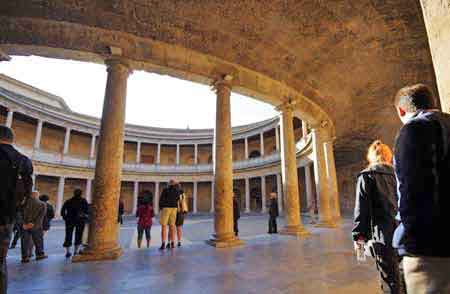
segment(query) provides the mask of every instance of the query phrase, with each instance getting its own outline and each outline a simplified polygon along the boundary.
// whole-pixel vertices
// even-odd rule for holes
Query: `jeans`
[[[146,241],[151,239],[151,226],[147,227],[139,226],[139,224],[137,228],[138,232],[138,240],[142,240],[144,232],[145,232]]]
[[[387,294],[404,294],[405,292],[403,281],[401,277],[399,263],[399,258],[395,249],[390,246],[385,246],[380,244],[375,247],[376,256],[375,258],[377,269],[380,275],[380,281],[382,293]]]
[[[23,239],[21,251],[22,249],[22,259],[29,258],[31,257],[32,248],[34,243],[36,257],[45,255],[44,251],[43,230],[41,229],[31,229],[29,230],[23,230],[22,235],[22,241]]]
[[[273,233],[277,233],[277,218],[275,217],[270,216],[269,218],[269,222],[268,224],[269,228],[268,230],[269,234]]]
[[[1,226],[0,227],[0,294],[6,294],[7,292],[8,283],[7,266],[6,259],[11,238],[12,232],[12,225],[3,225]]]
[[[413,257],[405,256],[403,259],[403,265],[407,290],[408,294],[420,294],[424,293],[429,294],[433,294],[450,293],[450,258],[428,257]]]
[[[73,224],[67,224],[66,222],[65,231],[65,240],[63,246],[64,247],[72,247],[73,233],[75,229],[75,241],[74,246],[78,246],[82,244],[82,240],[85,223]]]

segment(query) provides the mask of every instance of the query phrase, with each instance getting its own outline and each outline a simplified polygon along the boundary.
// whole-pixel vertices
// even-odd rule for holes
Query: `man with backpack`
[[[403,258],[403,265],[408,294],[421,293],[450,293],[450,253],[448,243],[445,237],[450,221],[450,182],[448,178],[450,174],[450,115],[435,109],[435,102],[431,92],[423,83],[400,89],[395,98],[395,106],[399,116],[404,125],[397,136],[395,148],[395,171],[398,183],[399,203],[399,214],[398,219],[401,223],[395,231],[393,244]]]
[[[26,157],[17,151],[12,145],[14,141],[14,132],[8,127],[4,126],[0,126],[0,218],[0,294],[7,294],[7,267],[6,260],[13,227],[17,217],[17,211],[19,206],[25,198],[30,196],[33,183],[32,177],[33,169],[31,161]]]

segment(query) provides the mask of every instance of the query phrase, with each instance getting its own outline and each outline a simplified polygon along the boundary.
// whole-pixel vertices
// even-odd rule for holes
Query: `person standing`
[[[162,243],[160,249],[161,250],[167,249],[175,247],[174,242],[175,236],[175,229],[177,212],[178,202],[181,194],[176,181],[173,179],[171,179],[168,186],[161,192],[159,204],[160,210],[161,235]],[[167,226],[169,226],[169,241],[166,247],[167,233]]]
[[[22,263],[28,263],[31,257],[33,246],[34,244],[36,260],[39,260],[47,258],[44,252],[44,242],[43,237],[44,233],[43,226],[43,222],[46,215],[46,211],[47,207],[45,203],[39,200],[39,191],[33,191],[30,197],[26,198],[22,208],[23,214],[22,229],[23,227],[22,238],[23,239],[22,246]]]
[[[279,215],[278,206],[277,195],[275,192],[271,192],[270,194],[269,207],[269,214],[268,233],[271,234],[277,234],[277,218]]]
[[[138,234],[137,243],[137,248],[141,248],[144,231],[145,235],[147,244],[146,243],[148,249],[150,246],[151,238],[151,234],[152,220],[154,216],[154,212],[152,203],[150,197],[143,196],[145,197],[139,197],[139,201],[138,206],[136,213],[136,217],[138,218],[137,227]]]
[[[120,200],[119,198],[118,218],[118,222],[121,226],[123,223],[124,207],[124,203],[121,198]]]
[[[436,109],[436,103],[430,89],[426,85],[417,84],[400,89],[396,95],[394,104],[400,119],[404,125],[399,132],[395,144],[395,172],[398,182],[399,204],[399,212],[398,219],[400,223],[394,234],[394,246],[403,257],[403,266],[408,294],[423,293],[450,293],[450,250],[445,237],[450,223],[450,182],[447,178],[450,174],[450,115]]]
[[[0,294],[6,294],[8,289],[7,263],[6,259],[9,247],[13,226],[16,221],[18,207],[26,197],[30,197],[33,184],[32,176],[33,172],[33,166],[31,160],[17,151],[12,145],[14,141],[14,133],[11,128],[4,126],[0,126],[0,219]]]
[[[239,228],[238,221],[240,217],[240,206],[238,198],[237,198],[235,193],[233,193],[233,224],[235,236],[238,236],[239,232]]]
[[[82,239],[85,223],[88,219],[89,214],[88,207],[88,203],[85,198],[82,197],[82,189],[75,189],[73,193],[73,197],[64,202],[61,211],[61,215],[65,222],[65,240],[63,246],[66,250],[66,259],[72,256],[70,249],[72,245],[73,237],[73,232],[75,231],[74,255],[79,254],[79,248],[82,243]]]
[[[176,219],[176,227],[178,244],[176,245],[181,248],[182,232],[182,227],[184,224],[184,220],[185,216],[188,212],[187,202],[186,201],[186,197],[183,190],[182,191],[181,186],[179,186],[180,194],[180,198],[178,202],[177,214]]]
[[[53,218],[54,220],[55,214],[55,212],[53,206],[48,202],[49,200],[49,196],[45,194],[44,194],[39,197],[39,200],[45,203],[46,205],[46,214],[43,221],[43,228],[44,234],[48,232],[51,226],[51,222]]]
[[[376,265],[380,275],[380,280],[382,293],[391,294],[398,294],[405,293],[403,287],[400,276],[399,263],[399,258],[392,245],[393,234],[396,227],[395,216],[397,209],[396,181],[392,164],[392,152],[388,146],[377,140],[370,145],[367,155],[369,166],[358,175],[356,190],[356,197],[354,213],[354,226],[352,232],[355,250],[362,250],[365,243],[371,241],[370,245],[374,254]]]

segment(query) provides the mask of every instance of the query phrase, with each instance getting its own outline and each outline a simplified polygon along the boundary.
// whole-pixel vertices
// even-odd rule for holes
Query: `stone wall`
[[[123,201],[124,205],[124,210],[125,214],[131,214],[133,209],[133,203],[134,183],[132,182],[121,182],[120,197],[121,201]]]
[[[141,146],[141,162],[145,164],[155,164],[157,159],[157,146],[156,144],[152,144],[142,143]]]
[[[55,177],[39,175],[36,177],[35,184],[35,189],[39,191],[40,194],[46,194],[49,196],[50,200],[49,200],[51,204],[55,206],[57,202],[58,188],[59,178]]]
[[[206,164],[211,163],[210,159],[212,159],[212,145],[199,145],[198,148],[198,158],[199,164]]]
[[[199,212],[210,212],[211,206],[211,183],[209,182],[199,182],[198,185],[198,195],[203,195],[200,197],[198,197],[198,205],[197,207]]]
[[[72,130],[71,133],[69,144],[69,154],[78,157],[85,158],[89,158],[90,154],[91,144],[91,135],[84,133],[79,132]]]
[[[15,113],[12,125],[12,128],[15,134],[15,143],[20,146],[29,147],[27,148],[33,147],[36,133],[37,121],[30,118],[19,113]]]
[[[176,146],[170,145],[162,145],[161,148],[161,164],[164,165],[175,165],[176,163]]]
[[[64,201],[65,201],[71,198],[75,189],[81,189],[83,193],[83,197],[86,197],[86,181],[85,179],[73,178],[67,178],[65,179],[64,192],[64,198],[63,196]]]
[[[123,154],[124,159],[124,163],[136,163],[137,155],[137,143],[135,142],[125,142],[124,145],[124,156]]]
[[[44,123],[42,128],[42,132],[40,145],[40,149],[51,152],[56,153],[62,154],[64,149],[64,145],[65,135],[66,129],[49,123]]]
[[[193,165],[195,162],[195,153],[194,155],[195,150],[194,146],[190,145],[181,145],[180,148],[180,164],[185,165]]]

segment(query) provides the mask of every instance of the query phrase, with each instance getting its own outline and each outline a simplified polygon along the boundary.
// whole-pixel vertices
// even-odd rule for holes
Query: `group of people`
[[[450,251],[445,237],[450,221],[450,182],[447,178],[450,173],[450,115],[443,113],[436,108],[436,103],[429,88],[422,83],[399,90],[395,98],[395,107],[400,118],[404,125],[399,132],[395,142],[394,154],[389,146],[378,140],[370,145],[367,155],[368,167],[358,175],[354,217],[353,238],[356,250],[363,254],[365,249],[375,259],[383,293],[407,293],[411,294],[436,293],[450,293]]]

